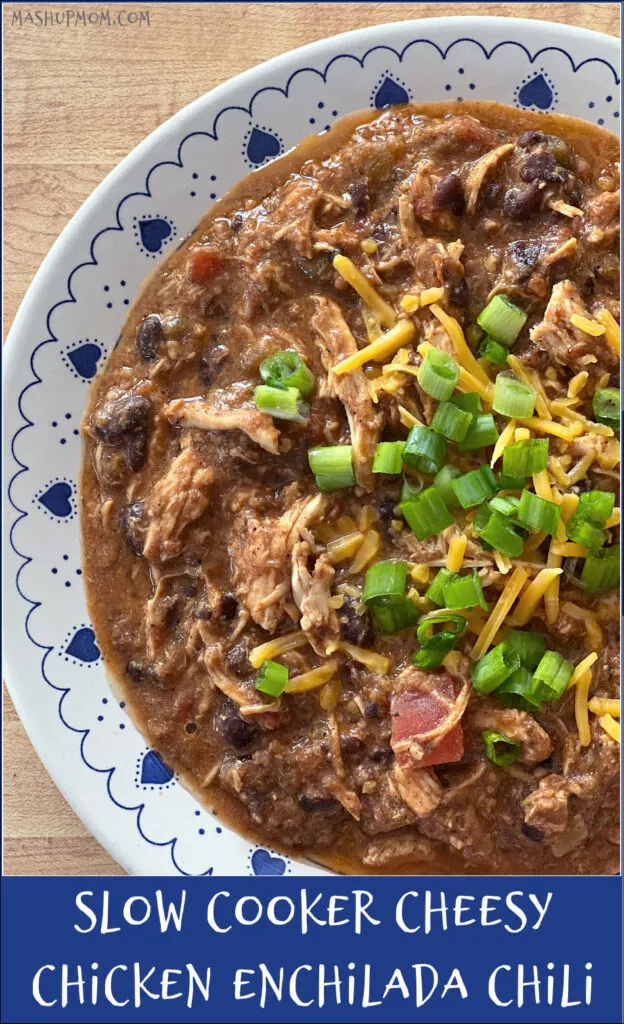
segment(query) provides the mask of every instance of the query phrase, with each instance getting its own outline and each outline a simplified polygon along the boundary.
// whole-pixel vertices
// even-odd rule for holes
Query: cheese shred
[[[357,352],[338,363],[332,368],[332,372],[338,375],[350,372],[361,367],[368,362],[383,362],[406,344],[411,341],[415,334],[414,324],[408,320],[401,320],[392,328],[382,335],[378,339]]]
[[[289,651],[296,649],[309,643],[307,636],[300,630],[294,631],[266,642],[251,650],[249,654],[249,660],[254,668],[259,668],[265,660],[273,659]]]
[[[452,538],[450,542],[446,560],[446,567],[450,572],[457,573],[460,571],[463,561],[467,543],[467,538],[464,534]]]
[[[445,312],[436,302],[428,307],[445,329],[452,342],[459,360],[466,370],[484,386],[489,386],[492,382],[474,356],[466,341],[463,331],[458,321]]]
[[[382,298],[349,258],[341,254],[335,254],[333,261],[333,265],[336,270],[343,278],[357,293],[362,299],[377,315],[381,323],[391,328],[396,323],[396,315],[392,307],[387,303]]]
[[[506,618],[512,606],[529,577],[527,571],[521,567],[517,567],[507,582],[485,625],[471,651],[471,656],[474,660],[481,656],[487,651]]]
[[[554,579],[561,575],[562,568],[543,568],[529,585],[520,600],[513,616],[509,620],[508,625],[515,628],[526,625],[537,610],[537,606]]]

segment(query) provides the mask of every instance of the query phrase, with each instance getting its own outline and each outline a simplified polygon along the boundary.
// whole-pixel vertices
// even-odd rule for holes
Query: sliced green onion
[[[366,604],[374,599],[382,597],[402,596],[405,594],[408,566],[406,561],[396,560],[398,561],[389,560],[375,563],[367,569],[362,596],[362,602]]]
[[[417,377],[421,388],[429,395],[441,401],[445,401],[450,398],[457,384],[460,374],[459,367],[453,358],[442,350],[432,347],[427,352],[418,370]]]
[[[473,569],[471,574],[466,576],[456,576],[446,584],[443,589],[444,602],[447,608],[463,608],[467,609],[478,606],[487,612],[488,606],[485,600],[481,583],[477,570]]]
[[[441,634],[435,632],[435,627],[449,623],[453,628],[439,632],[450,635],[457,640],[463,633],[466,626],[466,620],[463,616],[453,613],[446,615],[431,615],[424,619],[419,625],[417,631],[417,636],[418,642],[424,645],[434,637]]]
[[[535,408],[536,392],[531,386],[511,375],[500,373],[496,379],[492,406],[495,412],[513,418],[523,418],[532,416]]]
[[[422,646],[415,653],[412,658],[412,663],[418,667],[425,669],[431,669],[439,667],[446,655],[452,650],[466,628],[466,619],[461,615],[451,615],[445,616],[432,616],[424,620],[419,626],[417,632],[417,637]],[[442,630],[437,633],[429,633],[435,626],[451,622],[453,628],[449,630]]]
[[[607,537],[606,531],[595,523],[590,520],[586,520],[575,516],[566,527],[566,532],[569,539],[590,549],[597,549],[602,547],[606,543]]]
[[[474,531],[492,548],[509,557],[516,558],[522,553],[524,545],[524,539],[513,527],[507,516],[493,508],[491,503],[480,507],[473,523]]]
[[[482,406],[480,396],[475,392],[469,392],[467,393],[460,393],[453,395],[450,401],[459,408],[470,413],[475,416],[482,411]]]
[[[296,388],[279,386],[259,385],[254,389],[254,399],[257,409],[268,414],[275,418],[302,423],[307,423],[310,411],[309,405],[303,401],[300,391]]]
[[[548,439],[527,439],[515,443],[505,448],[503,454],[503,473],[513,478],[519,479],[547,469],[549,445]]]
[[[615,501],[615,496],[613,492],[596,490],[590,490],[580,494],[576,514],[594,520],[602,525],[606,525],[607,520],[610,518],[613,512]]]
[[[500,474],[500,484],[501,490],[521,491],[524,487],[525,481],[523,477],[519,477],[513,476],[502,471]]]
[[[368,603],[373,615],[376,626],[380,633],[387,635],[393,635],[415,624],[419,617],[419,611],[411,600],[406,596],[399,597],[377,598]]]
[[[421,541],[438,534],[453,524],[453,518],[444,502],[442,497],[435,487],[431,486],[422,491],[418,496],[405,502],[401,502],[399,506],[401,513],[416,536]]]
[[[539,694],[542,700],[551,701],[557,700],[562,696],[573,673],[575,667],[557,652],[550,650],[545,652],[534,672],[533,681],[534,688]]]
[[[510,739],[504,735],[492,730],[487,730],[482,733],[482,737],[487,758],[497,766],[505,766],[519,760],[522,756],[522,743]]]
[[[455,578],[455,574],[443,566],[439,571],[425,593],[425,597],[433,603],[440,607],[444,607],[444,596],[443,591],[446,584]]]
[[[513,496],[505,496],[505,497],[497,495],[489,501],[489,507],[505,516],[509,517],[516,516],[519,504],[519,499]]]
[[[508,347],[515,342],[527,318],[525,311],[513,303],[504,294],[499,294],[493,297],[477,318],[477,324],[490,336],[496,341]]]
[[[426,474],[435,474],[442,466],[446,449],[446,440],[434,431],[426,427],[413,426],[410,430],[403,453],[403,460],[408,466]]]
[[[490,693],[503,683],[507,678],[521,666],[521,661],[516,651],[504,642],[499,644],[486,654],[478,659],[473,665],[471,671],[472,684],[475,690],[481,694],[485,695]]]
[[[596,421],[610,427],[615,431],[619,431],[620,427],[620,398],[618,389],[609,386],[609,388],[599,389],[595,392],[592,404],[593,411]]]
[[[391,474],[396,475],[401,473],[402,469],[402,454],[406,443],[402,441],[395,441],[393,442],[381,442],[377,444],[372,466],[372,472],[375,473]]]
[[[542,699],[538,694],[538,684],[534,683],[533,676],[530,670],[520,667],[507,678],[495,691],[495,696],[507,707],[524,710],[533,711],[539,707]]]
[[[452,481],[461,476],[461,472],[457,467],[450,464],[445,464],[439,471],[434,478],[434,486],[440,493],[448,509],[453,510],[459,508],[460,506],[452,487]]]
[[[315,474],[317,485],[322,492],[329,492],[354,485],[356,481],[353,467],[352,450],[352,445],[337,445],[308,450],[308,459],[311,471]]]
[[[487,359],[493,366],[501,366],[507,364],[508,354],[508,349],[492,338],[487,336],[483,340],[479,348],[479,355],[483,358]]]
[[[546,650],[546,640],[541,634],[534,632],[528,632],[520,630],[506,629],[504,635],[504,642],[518,654],[522,666],[528,669],[536,669]]]
[[[272,660],[264,661],[257,674],[255,680],[255,688],[264,693],[274,697],[279,697],[283,692],[288,681],[289,675],[287,667]]]
[[[499,483],[490,467],[486,465],[482,465],[477,469],[461,476],[451,483],[456,497],[463,509],[467,509],[480,504],[493,496],[499,488]]]
[[[577,510],[566,526],[566,532],[569,539],[592,549],[600,548],[605,544],[607,537],[605,529],[606,523],[613,511],[615,499],[613,492],[606,492],[594,490],[585,492],[580,495]]]
[[[415,480],[404,474],[400,498],[401,502],[407,501],[415,497],[421,493],[424,488],[424,484],[422,480]]]
[[[588,553],[581,575],[581,585],[587,594],[599,594],[607,592],[617,587],[619,579],[620,553],[620,544]]]
[[[460,409],[454,403],[446,401],[439,404],[431,422],[431,427],[438,433],[450,440],[457,442],[463,441],[473,421],[472,413]]]
[[[462,452],[480,449],[495,444],[499,437],[499,433],[493,418],[492,414],[480,414],[473,418],[465,437],[459,447]]]
[[[301,357],[295,351],[287,350],[275,353],[261,362],[259,370],[262,380],[269,386],[281,385],[297,388],[303,397],[308,397],[314,389],[316,379]]]
[[[544,532],[555,537],[561,514],[561,507],[552,502],[524,489],[521,493],[517,515],[519,523],[523,526]]]

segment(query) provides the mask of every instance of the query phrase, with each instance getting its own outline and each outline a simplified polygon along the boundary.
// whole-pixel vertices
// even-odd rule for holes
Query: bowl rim
[[[271,78],[275,79],[289,66],[306,61],[313,62],[337,46],[360,47],[375,39],[375,46],[383,46],[389,36],[426,30],[427,36],[460,29],[463,33],[451,43],[485,31],[502,31],[509,36],[530,30],[537,40],[533,60],[544,50],[560,49],[554,42],[539,48],[540,36],[550,31],[562,41],[593,43],[599,53],[606,43],[619,51],[621,43],[619,37],[581,27],[543,20],[482,15],[450,15],[436,18],[417,18],[371,25],[331,36],[289,50],[251,67],[222,82],[175,112],[130,150],[101,181],[74,213],[44,258],[23,297],[7,335],[3,353],[4,368],[2,394],[4,409],[2,428],[3,445],[4,519],[3,549],[7,553],[14,525],[21,519],[10,499],[9,492],[16,475],[14,463],[21,467],[13,451],[14,435],[9,432],[6,410],[14,405],[15,395],[10,392],[11,384],[25,359],[19,340],[29,319],[41,315],[40,296],[57,275],[59,259],[84,243],[84,223],[92,213],[96,213],[102,201],[144,157],[172,138],[184,137],[186,126],[207,103],[217,106],[236,90],[245,88],[250,96]],[[19,643],[6,639],[2,657],[4,678],[16,711],[37,755],[63,797],[90,833],[128,874],[139,874],[140,854],[133,853],[130,843],[118,841],[98,812],[100,804],[83,797],[79,787],[68,788],[60,763],[53,764],[55,744],[50,744],[43,722],[31,713],[25,690],[18,681],[21,673],[18,663]],[[7,639],[7,607],[21,597],[7,571],[3,575],[3,629]],[[598,56],[579,61],[575,70],[588,60],[606,63],[613,71],[613,65]],[[28,422],[18,405],[18,413],[23,420],[17,434]],[[495,46],[516,40],[502,38]],[[30,368],[37,379],[29,352]]]

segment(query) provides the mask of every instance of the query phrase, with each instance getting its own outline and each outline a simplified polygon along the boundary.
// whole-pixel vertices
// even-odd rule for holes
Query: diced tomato
[[[221,268],[222,262],[221,258],[216,251],[206,246],[197,246],[191,249],[190,256],[190,272],[191,280],[195,283],[205,283],[211,279],[218,271]]]
[[[393,695],[391,701],[392,735],[392,746],[408,739],[418,743],[420,737],[425,735],[443,723],[449,714],[449,705],[439,698],[444,697],[452,699],[456,696],[455,685],[451,676],[447,675],[436,676],[436,686],[430,690],[418,689],[406,690]],[[462,727],[459,723],[419,761],[415,762],[407,749],[396,754],[397,761],[401,767],[422,767],[459,761],[463,757],[464,748]]]

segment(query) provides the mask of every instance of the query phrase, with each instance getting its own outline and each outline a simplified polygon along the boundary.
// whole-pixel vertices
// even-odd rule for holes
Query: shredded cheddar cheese
[[[336,644],[331,645],[332,649],[328,650],[328,653],[332,653],[336,650],[342,651],[354,660],[359,662],[365,665],[373,671],[386,675],[390,667],[390,659],[386,656],[377,653],[351,644],[345,641],[340,641]]]
[[[491,381],[474,356],[465,339],[463,331],[458,321],[445,312],[437,303],[433,303],[428,307],[445,329],[452,342],[461,365],[485,387],[491,386]]]
[[[506,425],[495,444],[490,465],[492,469],[500,457],[501,458],[505,449],[512,441],[516,428],[516,421],[512,417]]]
[[[591,739],[591,733],[588,714],[588,695],[592,677],[591,671],[587,671],[579,680],[576,686],[574,710],[580,745],[583,747],[589,746]]]
[[[551,455],[549,456],[548,465],[549,470],[557,482],[559,484],[563,487],[570,487],[570,482],[569,478],[563,467],[560,458]]]
[[[591,652],[576,666],[570,679],[567,685],[567,689],[571,689],[578,684],[580,680],[584,678],[585,674],[588,673],[598,658],[597,652]]]
[[[403,426],[409,429],[411,426],[425,426],[422,422],[410,412],[399,404],[398,408],[400,420]]]
[[[274,659],[287,652],[308,644],[308,638],[300,629],[268,641],[267,642],[252,649],[249,654],[249,660],[254,668],[259,668],[265,660]]]
[[[566,441],[570,442],[576,437],[583,433],[583,429],[580,423],[576,423],[565,426],[554,421],[536,417],[528,417],[520,420],[521,424],[536,431],[558,437]]]
[[[554,555],[565,557],[581,557],[586,558],[589,552],[588,549],[584,546],[574,542],[560,542],[554,538],[550,547],[554,549]]]
[[[358,530],[356,530],[330,541],[327,545],[327,553],[331,562],[337,564],[355,555],[361,546],[364,540],[364,534]]]
[[[324,664],[298,676],[293,677],[288,680],[285,687],[285,692],[290,694],[307,692],[317,688],[327,683],[337,671],[338,667],[338,661],[334,660],[330,660]]]
[[[580,371],[569,381],[567,395],[572,398],[577,396],[581,393],[585,386],[589,377],[588,371]]]
[[[341,254],[336,254],[333,259],[333,265],[336,270],[343,278],[357,293],[362,299],[376,314],[383,325],[391,327],[396,323],[396,314],[390,305],[380,296],[369,282],[348,257]]]
[[[596,313],[596,319],[605,327],[605,334],[607,342],[620,357],[620,327],[611,313],[605,307]]]
[[[471,651],[471,658],[476,659],[486,653],[492,642],[506,618],[511,608],[528,578],[527,570],[517,567],[507,582],[485,625],[479,635],[476,642]]]
[[[467,538],[464,534],[452,538],[450,542],[446,560],[446,566],[449,571],[456,573],[460,571],[463,561],[467,543]]]
[[[403,310],[410,314],[416,312],[420,307],[420,295],[411,293],[402,297],[400,304]]]
[[[515,429],[514,434],[514,441],[517,442],[525,440],[529,440],[531,437],[531,433],[529,429],[525,427],[520,427]]]
[[[430,306],[435,303],[439,303],[444,297],[444,289],[441,287],[434,287],[423,290],[420,295],[419,300],[420,307],[423,308],[427,306]]]
[[[372,238],[364,239],[360,244],[363,251],[368,255],[373,255],[377,252],[378,244],[376,240]]]
[[[328,606],[334,610],[338,610],[343,607],[344,603],[344,599],[343,595],[337,594],[332,596],[328,598]]]
[[[459,368],[460,376],[456,387],[462,392],[467,393],[476,392],[486,403],[491,404],[494,388],[490,381],[487,387],[479,380],[460,365]],[[433,347],[430,342],[423,342],[418,346],[417,350],[422,356],[426,355],[427,351]]]
[[[499,571],[503,575],[507,575],[513,565],[509,557],[494,549],[493,554],[495,562]]]
[[[521,380],[536,391],[536,408],[540,417],[547,420],[552,419],[548,399],[542,386],[538,375],[527,369],[519,358],[510,353],[507,360],[509,366]]]
[[[547,470],[543,470],[532,475],[535,493],[540,497],[552,502],[553,498],[550,482]]]
[[[373,529],[369,529],[366,534],[349,569],[349,574],[354,575],[362,571],[377,554],[381,546],[381,538],[378,532]]]
[[[571,314],[570,321],[573,326],[590,336],[594,337],[598,337],[605,334],[606,329],[604,325],[578,314]]]
[[[620,507],[615,507],[611,516],[607,521],[606,526],[608,528],[616,527],[620,525],[620,515],[621,511]]]
[[[608,714],[615,718],[620,718],[620,700],[607,698],[594,697],[588,702],[588,707],[591,712],[599,716]]]
[[[615,721],[613,717],[609,714],[606,714],[599,717],[599,724],[609,737],[619,744],[620,740],[621,731],[619,722]]]
[[[322,709],[328,712],[333,711],[338,702],[340,694],[340,681],[336,678],[334,678],[324,686],[320,693],[319,702]]]
[[[589,452],[581,458],[573,468],[569,471],[568,476],[571,486],[585,477],[588,471],[591,467],[596,458],[595,453]]]
[[[585,432],[589,432],[603,436],[610,437],[614,436],[613,429],[607,426],[590,421],[580,413],[573,409],[564,401],[553,401],[551,404],[552,411],[555,415],[568,420],[572,420],[584,426]]]
[[[362,366],[368,361],[383,362],[400,348],[413,339],[415,332],[414,324],[408,320],[401,320],[392,328],[369,345],[338,363],[332,368],[332,372],[338,375],[350,372]]]
[[[547,568],[541,570],[528,586],[520,599],[513,615],[509,620],[508,625],[515,627],[526,625],[534,613],[545,592],[554,579],[561,575],[562,568]]]

